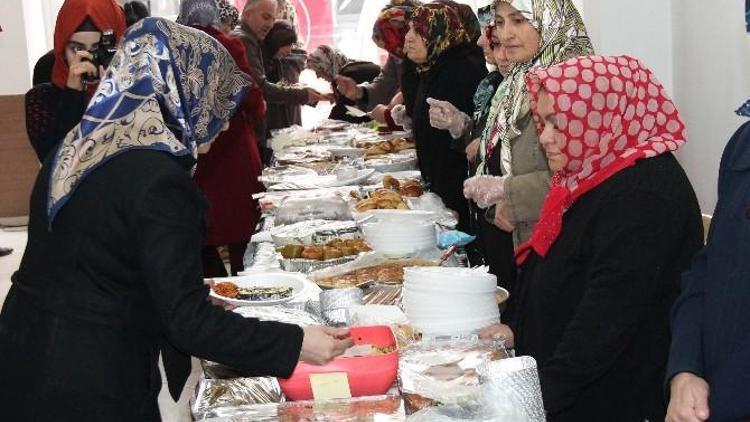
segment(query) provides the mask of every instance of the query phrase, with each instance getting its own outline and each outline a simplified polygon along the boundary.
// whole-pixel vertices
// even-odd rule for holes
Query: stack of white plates
[[[416,254],[420,252],[433,250],[437,248],[437,242],[435,226],[433,222],[427,222],[412,224],[406,224],[395,222],[376,222],[362,225],[362,231],[367,242],[374,250],[388,257],[404,257]]]
[[[486,267],[472,269],[443,267],[405,267],[403,298],[403,304],[410,323],[421,333],[428,336],[459,335],[471,334],[482,328],[499,322],[499,312],[496,300],[497,277],[488,273]]]

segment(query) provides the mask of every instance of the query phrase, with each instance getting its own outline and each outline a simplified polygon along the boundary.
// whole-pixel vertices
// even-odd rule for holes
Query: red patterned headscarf
[[[388,6],[381,11],[374,25],[373,29],[372,40],[378,45],[396,57],[403,58],[404,56],[403,50],[405,37],[409,29],[407,21],[407,18],[413,7],[408,6]]]
[[[517,248],[516,256],[519,266],[533,249],[540,256],[544,257],[561,232],[564,212],[572,206],[578,198],[595,188],[618,172],[635,164],[637,160],[650,158],[679,149],[686,141],[686,127],[675,105],[653,73],[638,60],[627,56],[612,57],[589,56],[575,58],[547,68],[535,68],[529,71],[526,80],[531,100],[531,106],[537,129],[541,133],[544,125],[537,111],[538,96],[542,89],[551,96],[559,130],[566,140],[561,152],[567,157],[567,163],[563,169],[553,175],[551,188],[542,208],[541,214],[530,240]]]
[[[82,23],[88,19],[101,31],[112,29],[118,43],[126,28],[126,23],[123,9],[113,0],[65,0],[57,16],[54,35],[54,46],[55,60],[52,72],[52,83],[61,88],[66,86],[69,69],[65,59],[65,47],[71,37],[77,30]]]

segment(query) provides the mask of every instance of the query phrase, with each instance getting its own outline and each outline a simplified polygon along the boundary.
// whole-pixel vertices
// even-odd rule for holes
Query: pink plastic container
[[[283,392],[289,400],[295,401],[312,399],[313,395],[309,377],[312,374],[331,373],[342,372],[347,374],[351,393],[353,397],[381,395],[388,391],[396,379],[398,367],[398,350],[383,355],[348,357],[340,357],[323,366],[316,366],[300,361],[289,379],[278,379]],[[380,348],[393,347],[397,348],[397,342],[391,329],[387,326],[370,326],[368,327],[350,327],[351,336],[356,345],[369,344]]]

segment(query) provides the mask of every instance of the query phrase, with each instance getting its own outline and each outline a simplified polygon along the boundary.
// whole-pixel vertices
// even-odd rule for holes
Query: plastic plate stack
[[[499,322],[499,312],[496,300],[497,282],[496,276],[488,273],[486,266],[472,269],[447,267],[405,267],[403,297],[403,303],[407,317],[413,326],[425,336],[455,336],[472,334],[482,328]]]
[[[430,222],[425,222],[413,224],[405,224],[394,222],[376,222],[362,225],[362,230],[366,241],[375,251],[379,252],[388,257],[397,258],[411,256],[420,252],[433,250],[437,248],[437,241],[434,223]]]

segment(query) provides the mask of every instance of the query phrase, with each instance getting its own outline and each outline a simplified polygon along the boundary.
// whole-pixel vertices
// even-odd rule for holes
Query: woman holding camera
[[[113,0],[66,0],[58,13],[54,36],[54,50],[55,60],[52,72],[52,82],[35,85],[26,95],[26,120],[27,134],[41,163],[55,148],[66,134],[80,121],[88,101],[98,85],[98,75],[107,64],[106,59],[107,54],[97,54],[104,33],[111,30],[114,35],[113,45],[117,43],[125,30],[127,24],[121,7]]]

